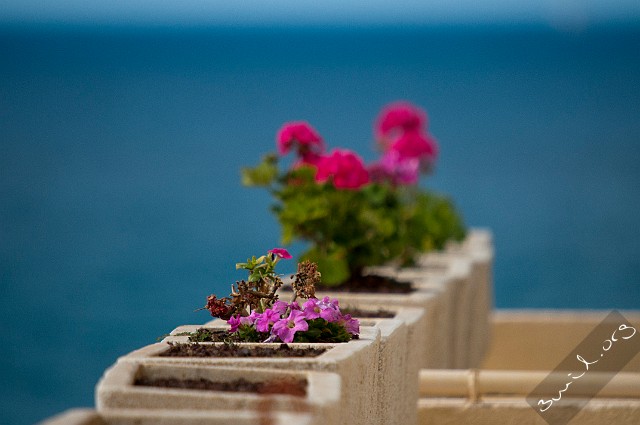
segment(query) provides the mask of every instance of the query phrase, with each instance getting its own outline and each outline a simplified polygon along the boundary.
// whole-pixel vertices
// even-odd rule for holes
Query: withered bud
[[[207,299],[206,309],[210,311],[212,317],[215,317],[227,320],[230,316],[230,307],[227,303],[228,299],[226,298],[217,299],[216,295],[209,295]]]
[[[315,286],[321,282],[321,274],[317,269],[317,264],[305,259],[302,263],[298,263],[298,267],[293,284],[293,288],[298,297],[305,298],[310,298],[315,297]]]

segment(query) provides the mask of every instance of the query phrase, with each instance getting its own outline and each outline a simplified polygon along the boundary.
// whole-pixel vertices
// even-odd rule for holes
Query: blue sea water
[[[442,152],[435,174],[422,185],[452,195],[469,225],[491,228],[495,237],[495,303],[502,308],[640,309],[640,28],[593,28],[578,32],[560,32],[545,28],[446,27],[426,28],[253,28],[184,29],[104,28],[13,28],[0,30],[0,333],[0,411],[9,424],[28,424],[68,408],[93,405],[93,388],[104,369],[117,358],[182,324],[206,322],[207,312],[194,312],[211,292],[223,293],[240,276],[233,263],[279,245],[279,227],[268,211],[268,193],[240,187],[238,170],[274,148],[274,134],[284,121],[306,119],[318,129],[330,147],[348,147],[373,160],[372,122],[382,105],[403,98],[425,107]]]

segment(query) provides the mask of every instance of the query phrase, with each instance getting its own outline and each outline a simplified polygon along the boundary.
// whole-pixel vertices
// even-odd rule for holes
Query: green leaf
[[[244,186],[269,186],[274,182],[278,175],[277,156],[273,154],[270,154],[265,156],[260,164],[253,168],[247,167],[241,169],[241,181]]]

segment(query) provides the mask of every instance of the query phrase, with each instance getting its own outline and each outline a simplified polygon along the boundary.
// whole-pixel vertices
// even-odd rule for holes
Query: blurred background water
[[[104,369],[125,353],[152,342],[178,325],[208,321],[207,312],[193,313],[210,293],[226,294],[229,284],[242,277],[233,264],[279,245],[279,226],[268,210],[270,198],[264,191],[240,187],[239,168],[256,163],[262,154],[274,149],[274,135],[284,121],[307,119],[324,136],[328,146],[354,149],[371,162],[375,157],[371,125],[382,105],[403,98],[426,108],[442,153],[435,174],[422,185],[452,195],[469,225],[491,228],[495,237],[495,303],[503,308],[640,309],[640,165],[640,25],[598,26],[563,32],[545,25],[513,26],[367,26],[355,28],[318,26],[186,28],[125,26],[5,26],[0,30],[0,296],[0,410],[6,423],[27,424],[74,406],[92,406],[94,386]]]

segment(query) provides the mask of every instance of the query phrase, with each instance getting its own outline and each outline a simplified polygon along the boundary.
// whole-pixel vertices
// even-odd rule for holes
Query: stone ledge
[[[99,411],[110,409],[160,409],[183,410],[252,410],[269,408],[274,411],[308,412],[331,421],[338,421],[341,390],[340,376],[332,373],[307,371],[282,371],[242,368],[220,368],[204,366],[176,365],[156,365],[131,362],[121,362],[114,365],[106,371],[96,387],[96,406]],[[227,382],[241,378],[251,382],[267,382],[280,378],[302,379],[307,381],[306,397],[297,397],[282,395],[262,395],[244,392],[232,392],[134,386],[134,380],[141,377],[150,378],[205,379],[221,382]]]
[[[418,403],[419,425],[456,425],[460,424],[471,425],[549,425],[523,398],[498,398],[472,403],[465,399],[452,399],[436,398],[434,399],[421,399]],[[605,399],[591,399],[572,420],[571,423],[583,425],[600,425],[605,424],[628,425],[637,425],[640,418],[640,400]]]

